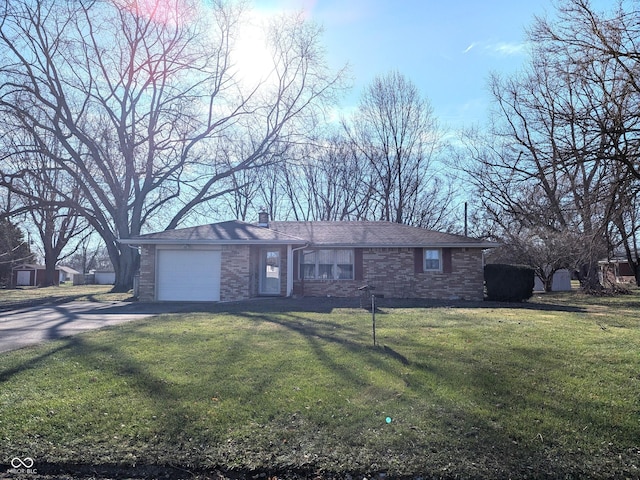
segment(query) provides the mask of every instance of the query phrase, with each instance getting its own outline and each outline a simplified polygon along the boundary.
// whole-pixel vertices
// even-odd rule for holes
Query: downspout
[[[287,244],[287,287],[286,289],[287,293],[286,297],[291,297],[293,294],[294,272],[293,257],[293,253],[308,247],[308,244],[296,248],[292,248],[292,244]]]

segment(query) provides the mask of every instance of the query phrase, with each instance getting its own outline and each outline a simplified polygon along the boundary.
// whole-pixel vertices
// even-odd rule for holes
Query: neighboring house
[[[497,245],[490,242],[388,222],[268,222],[263,217],[258,225],[237,221],[231,221],[154,233],[120,241],[125,244],[141,246],[139,297],[141,301],[230,301],[262,296],[323,296],[352,297],[359,295],[358,288],[366,284],[374,286],[376,294],[388,297],[407,298],[482,300],[484,287],[483,268],[483,250]]]
[[[81,273],[76,270],[70,267],[66,266],[58,266],[59,274],[59,283],[69,282],[73,282],[75,275],[79,275]]]
[[[631,266],[626,256],[620,255],[613,256],[613,258],[599,261],[601,280],[603,283],[607,281],[611,283],[635,283],[636,280]]]
[[[44,265],[30,264],[21,264],[12,268],[12,286],[36,286],[44,284],[45,280],[45,272],[46,268]],[[55,284],[59,284],[59,273],[55,278]],[[59,267],[56,267],[56,271],[59,272]]]

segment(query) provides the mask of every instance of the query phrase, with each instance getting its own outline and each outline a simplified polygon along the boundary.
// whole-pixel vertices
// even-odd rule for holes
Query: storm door
[[[281,254],[279,249],[261,249],[261,255],[260,294],[265,295],[281,295]]]

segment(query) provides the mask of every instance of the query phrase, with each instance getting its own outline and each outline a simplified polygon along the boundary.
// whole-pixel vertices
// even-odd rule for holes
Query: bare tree
[[[63,257],[63,253],[74,239],[84,234],[89,227],[85,219],[68,207],[55,207],[55,192],[51,191],[47,193],[46,187],[43,188],[42,198],[46,198],[53,203],[42,206],[33,205],[29,212],[29,216],[38,233],[43,250],[45,273],[42,286],[49,286],[57,284],[56,277],[57,273],[56,266]],[[77,188],[69,194],[72,199],[78,195],[79,189]],[[36,188],[45,186],[44,184],[35,184]],[[45,176],[52,176],[48,172]],[[59,182],[55,178],[52,182]]]
[[[43,154],[41,148],[31,147],[42,141],[47,141],[46,150],[55,154],[60,154],[60,148],[55,138],[51,135],[36,136],[17,128],[13,133],[4,136],[4,143],[13,154],[3,160],[3,169],[20,173],[11,179],[14,197],[20,199],[5,214],[10,217],[24,218],[35,227],[39,237],[45,264],[45,273],[42,286],[56,285],[56,266],[63,252],[74,238],[84,233],[88,227],[88,222],[66,203],[65,198],[70,198],[74,204],[82,204],[81,189],[73,179],[50,159],[50,155]],[[58,192],[65,192],[67,197],[62,197]],[[6,125],[12,125],[9,120]]]
[[[640,226],[635,201],[637,193],[637,183],[640,178],[640,62],[639,25],[640,9],[637,2],[622,0],[618,2],[615,8],[607,12],[597,12],[589,0],[566,0],[558,4],[557,19],[553,21],[543,18],[538,19],[531,30],[531,38],[566,65],[567,74],[577,85],[582,85],[585,108],[580,123],[591,130],[591,135],[599,140],[592,145],[590,153],[606,161],[611,172],[608,214],[611,223],[609,234],[610,250],[621,246],[640,286],[640,272],[637,245]]]
[[[329,143],[323,148],[313,164],[310,163],[304,166],[305,175],[313,196],[314,217],[319,220],[359,220],[365,217],[370,203],[370,187],[366,182],[362,182],[364,171],[362,163],[349,144],[342,139],[334,137],[329,139]]]
[[[320,220],[358,220],[366,218],[369,203],[368,196],[368,184],[363,180],[364,172],[349,141],[338,133],[330,134],[308,139],[305,143],[296,145],[278,153],[268,166],[248,172],[246,177],[242,179],[244,187],[229,194],[228,201],[244,208],[243,213],[251,207],[254,219],[259,210],[265,210],[273,219]]]
[[[316,220],[334,221],[347,220],[361,220],[366,218],[370,204],[371,191],[367,181],[364,162],[357,154],[352,143],[340,132],[333,132],[323,138],[318,139],[316,143],[304,157],[298,167],[299,176],[307,187],[303,191],[310,210],[310,217]]]
[[[368,217],[400,223],[411,223],[424,222],[426,214],[438,215],[438,211],[428,212],[420,206],[425,202],[424,198],[431,186],[433,194],[438,193],[432,172],[435,155],[441,145],[441,134],[432,107],[426,98],[422,97],[414,84],[397,71],[376,78],[364,92],[357,112],[350,121],[345,122],[345,128],[357,153],[367,164],[367,180],[372,193]]]
[[[498,227],[497,232],[504,238],[513,240],[519,237],[512,232],[514,222],[521,226],[515,230],[535,231],[538,243],[555,246],[561,253],[569,251],[567,244],[560,247],[559,240],[571,241],[571,257],[566,258],[566,265],[578,263],[583,287],[590,290],[599,288],[598,261],[606,252],[607,200],[606,192],[610,181],[608,164],[596,155],[590,154],[598,139],[587,126],[580,123],[585,108],[583,92],[567,75],[559,74],[555,64],[548,63],[548,57],[540,54],[526,73],[506,79],[493,77],[491,87],[497,106],[496,122],[489,138],[470,135],[468,155],[475,160],[468,179],[476,185],[484,207]],[[542,258],[531,266],[539,266]],[[554,239],[550,243],[542,239]]]
[[[636,1],[618,0],[616,8],[606,12],[598,12],[588,0],[563,0],[558,3],[555,19],[538,18],[531,29],[530,36],[535,43],[542,46],[547,54],[563,61],[567,72],[574,82],[578,82],[590,88],[599,89],[609,95],[588,95],[584,97],[586,103],[592,102],[593,112],[586,112],[601,139],[600,153],[603,158],[623,164],[628,174],[640,180],[640,112],[638,106],[640,91],[640,9]]]
[[[30,243],[27,236],[25,239],[23,232],[13,223],[6,219],[0,219],[0,286],[6,286],[11,284],[12,267],[21,263],[28,263],[32,261],[34,257],[30,249]]]
[[[276,168],[275,163],[270,160],[251,168],[248,168],[233,172],[225,181],[227,185],[227,194],[221,197],[222,201],[226,204],[226,210],[230,212],[233,218],[245,221],[251,218],[257,218],[255,203],[265,176],[269,175],[269,171]],[[251,148],[245,145],[244,142],[236,142],[223,146],[224,150],[224,156],[230,168],[246,155],[246,151]]]
[[[305,157],[310,146],[302,146],[301,153],[294,156],[294,161],[285,163],[279,171],[282,177],[279,182],[275,178],[271,177],[271,182],[263,188],[263,193],[262,198],[274,198],[276,189],[281,191],[288,204],[288,209],[291,218],[297,221],[306,221],[313,220],[312,212],[309,202],[309,186],[306,182],[306,179],[301,171],[301,166],[306,160],[299,157]],[[270,210],[271,218],[276,218]]]
[[[234,177],[236,188],[227,197],[236,216],[243,217],[250,205],[266,209],[272,218],[293,218],[297,220],[385,220],[406,223],[428,228],[451,229],[453,224],[451,212],[453,195],[448,178],[435,168],[435,158],[442,144],[441,134],[429,103],[419,95],[415,86],[400,74],[392,73],[378,79],[366,91],[359,110],[355,115],[344,120],[341,130],[315,128],[317,133],[272,156],[273,160],[259,169]]]
[[[76,238],[76,244],[74,249],[67,258],[69,266],[85,274],[92,270],[105,270],[109,271],[113,268],[107,251],[104,245],[89,231],[84,236]]]
[[[640,182],[623,174],[623,178],[611,184],[612,196],[614,200],[611,213],[611,223],[609,233],[610,254],[617,256],[623,253],[636,281],[637,286],[640,286]]]
[[[633,39],[628,38],[634,27],[628,16],[636,13],[619,11],[611,17],[597,16],[585,0],[569,0],[559,4],[560,23],[552,23],[539,18],[530,33],[533,46],[530,67],[524,72],[506,79],[493,77],[491,87],[496,103],[498,120],[492,133],[494,137],[482,149],[474,145],[469,151],[478,161],[473,176],[494,219],[503,228],[516,218],[522,228],[535,228],[538,238],[573,239],[572,256],[579,258],[581,280],[584,289],[600,289],[597,261],[610,249],[611,227],[618,225],[619,237],[630,239],[638,229],[624,222],[618,220],[628,206],[629,190],[637,174],[640,95],[634,84],[636,67],[631,64]],[[628,58],[622,62],[615,56],[624,49]],[[555,244],[557,251],[567,250]],[[602,41],[608,45],[606,54]]]
[[[233,46],[244,12],[239,6],[216,0],[205,5],[191,0],[163,1],[164,9],[143,9],[152,3],[34,0],[5,1],[0,10],[0,109],[20,120],[19,128],[26,129],[41,139],[53,134],[63,149],[62,155],[46,150],[44,141],[37,141],[36,147],[81,187],[86,203],[79,204],[66,191],[59,191],[63,204],[83,215],[104,240],[116,272],[115,290],[125,290],[131,286],[138,259],[136,251],[117,241],[143,233],[146,226],[163,218],[167,229],[184,223],[195,209],[227,193],[226,178],[264,162],[278,143],[292,141],[299,133],[299,121],[310,121],[324,101],[329,101],[340,86],[340,74],[331,74],[324,65],[319,46],[320,30],[297,17],[280,19],[271,26],[270,37],[274,65],[269,77],[253,85],[241,79],[233,64]],[[224,145],[240,141],[251,147],[231,164],[222,154]],[[22,172],[3,175],[2,186],[16,190],[10,179]]]

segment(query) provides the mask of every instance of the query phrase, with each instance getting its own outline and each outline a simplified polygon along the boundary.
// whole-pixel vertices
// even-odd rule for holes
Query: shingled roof
[[[284,233],[255,225],[235,220],[218,223],[210,224],[187,228],[169,230],[143,235],[130,239],[121,239],[120,243],[139,244],[238,244],[299,244],[304,245],[307,241]]]
[[[309,245],[319,247],[450,247],[495,248],[496,244],[472,238],[389,222],[367,221],[313,221],[309,222],[287,221],[270,221],[268,228],[239,221],[229,221],[219,223],[166,231],[144,235],[131,239],[120,240],[122,243],[137,244],[273,244]]]
[[[471,247],[489,248],[496,246],[491,242],[484,242],[473,238],[440,232],[412,226],[382,221],[333,221],[287,222],[275,221],[268,224],[271,229],[307,240],[312,246],[351,247]]]

